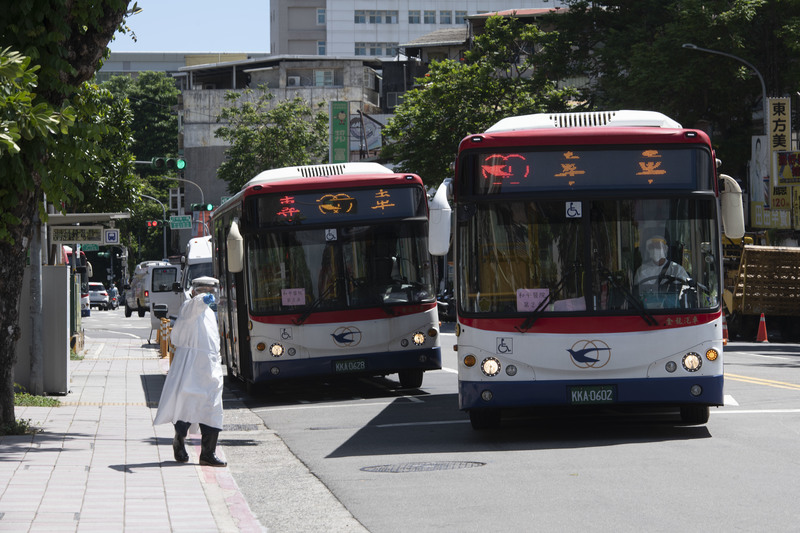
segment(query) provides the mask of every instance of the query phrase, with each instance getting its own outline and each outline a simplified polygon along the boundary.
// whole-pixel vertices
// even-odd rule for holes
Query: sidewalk
[[[171,425],[152,425],[169,362],[159,358],[157,349],[134,338],[86,339],[84,360],[70,362],[70,393],[61,398],[61,407],[16,407],[16,415],[42,430],[34,435],[0,437],[0,531],[31,532],[89,531],[206,532],[259,532],[266,531],[251,511],[228,468],[198,466],[199,435],[190,435],[186,445],[191,458],[187,465],[174,462],[171,443],[174,431]],[[218,456],[225,458],[225,446],[218,446]]]

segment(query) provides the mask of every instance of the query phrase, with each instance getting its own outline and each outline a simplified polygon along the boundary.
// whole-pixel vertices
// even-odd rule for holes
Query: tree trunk
[[[3,244],[0,248],[0,426],[15,422],[14,405],[14,368],[16,361],[16,345],[20,335],[19,321],[20,317],[19,303],[28,251],[33,229],[33,215],[39,204],[36,199],[42,197],[39,187],[20,193],[19,203],[8,213],[20,219],[20,224],[8,227],[15,242],[11,245]],[[23,313],[27,318],[28,310]]]

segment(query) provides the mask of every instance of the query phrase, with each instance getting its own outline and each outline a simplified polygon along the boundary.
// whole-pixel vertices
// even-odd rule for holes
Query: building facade
[[[276,54],[301,54],[390,58],[398,57],[400,43],[407,43],[438,30],[466,27],[468,17],[475,14],[518,8],[561,8],[561,0],[411,0],[405,2],[390,0],[271,0],[270,15],[270,27],[271,53]]]

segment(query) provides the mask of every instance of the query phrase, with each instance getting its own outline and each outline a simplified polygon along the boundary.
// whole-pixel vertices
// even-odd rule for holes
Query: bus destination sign
[[[403,187],[401,188],[383,188],[272,194],[257,198],[257,219],[260,225],[302,224],[329,222],[339,220],[361,220],[381,218],[401,218],[412,217],[419,213],[419,203],[420,191],[416,188]]]
[[[702,173],[709,168],[710,157],[706,152],[694,147],[669,148],[661,147],[649,147],[637,149],[623,148],[613,150],[594,150],[590,148],[521,152],[478,154],[475,159],[478,167],[476,174],[474,191],[479,194],[492,194],[517,191],[542,191],[629,188],[694,189]]]

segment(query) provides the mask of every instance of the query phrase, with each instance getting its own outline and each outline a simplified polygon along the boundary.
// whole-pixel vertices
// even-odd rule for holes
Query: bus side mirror
[[[237,222],[233,220],[227,238],[227,258],[228,270],[232,273],[238,273],[242,272],[244,264],[244,252],[243,239],[239,231]]]
[[[745,232],[745,227],[742,196],[743,196],[741,188],[733,178],[724,174],[720,174],[720,181],[722,185],[720,205],[722,218],[723,233],[730,239],[738,239],[742,238]]]
[[[181,283],[178,282],[174,282],[172,286],[172,288],[173,292],[178,293],[182,291],[182,287]]]
[[[439,187],[429,205],[428,246],[430,254],[436,256],[442,256],[447,254],[450,246],[451,220],[451,209],[447,200],[447,192],[449,184],[449,180],[445,180]]]

